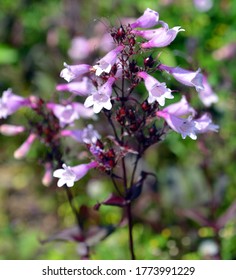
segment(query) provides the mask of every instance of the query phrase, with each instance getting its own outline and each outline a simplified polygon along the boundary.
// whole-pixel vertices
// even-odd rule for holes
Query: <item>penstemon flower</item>
[[[212,123],[212,120],[209,114],[205,113],[199,118],[195,120],[196,124],[197,133],[205,133],[210,131],[217,132],[218,132],[219,128],[219,126]]]
[[[158,12],[155,11],[150,9],[151,8],[147,8],[144,12],[142,16],[140,17],[133,23],[131,25],[132,28],[149,28],[154,26],[158,24],[159,19],[159,15]]]
[[[159,117],[163,118],[172,129],[178,133],[180,133],[183,139],[185,139],[188,135],[191,139],[195,140],[197,139],[196,130],[196,123],[192,118],[190,115],[188,118],[181,118],[173,114],[171,114],[165,111],[159,111],[155,114]]]
[[[117,59],[118,54],[124,49],[124,46],[119,46],[114,49],[110,51],[110,52],[97,62],[97,64],[92,67],[96,70],[95,74],[98,76],[100,76],[103,72],[108,73],[110,72],[112,67],[115,63]]]
[[[175,97],[171,94],[171,90],[167,88],[165,83],[161,83],[154,78],[150,75],[145,72],[139,72],[137,75],[140,77],[144,79],[146,89],[147,89],[149,93],[148,102],[150,103],[154,103],[152,102],[156,101],[162,106],[166,105],[165,104],[165,98],[172,99]]]
[[[31,147],[31,146],[36,139],[37,139],[37,135],[33,133],[31,133],[22,145],[14,152],[14,156],[16,159],[20,159],[24,158],[27,154]]]
[[[6,118],[14,113],[19,109],[24,106],[29,106],[30,104],[30,103],[29,99],[24,98],[13,93],[11,89],[7,89],[9,90],[4,91],[1,98],[0,99],[0,118]]]
[[[101,137],[98,132],[94,129],[93,125],[89,124],[87,127],[81,130],[62,130],[60,134],[62,135],[60,136],[65,136],[73,138],[76,141],[81,143],[90,144],[94,144],[98,141],[97,140],[101,138]]]
[[[47,104],[47,108],[52,110],[53,114],[57,117],[60,123],[61,127],[65,127],[64,126],[69,124],[73,124],[75,120],[79,119],[81,117],[86,118],[90,118],[94,115],[93,114],[92,110],[85,108],[82,104],[75,102],[72,103],[64,106],[65,105],[62,105],[53,103],[49,103]]]
[[[141,44],[141,47],[145,49],[145,48],[164,47],[165,47],[172,43],[172,41],[176,38],[177,34],[181,31],[185,31],[185,30],[178,26],[170,29],[162,28],[161,29],[159,32],[150,39],[150,41],[146,42]],[[144,35],[145,37],[145,34]],[[147,36],[146,37],[147,39]]]
[[[85,96],[89,95],[92,90],[93,90],[94,86],[93,86],[91,81],[86,77],[83,77],[81,81],[76,82],[72,82],[65,84],[60,84],[56,86],[56,90],[59,91],[68,91],[76,95],[81,96]]]
[[[16,135],[25,131],[25,127],[23,126],[21,126],[11,125],[4,124],[0,126],[0,133],[7,136],[12,136]]]
[[[197,91],[203,90],[204,89],[203,84],[203,76],[200,72],[200,68],[196,71],[191,71],[178,67],[170,67],[163,64],[161,64],[157,67],[161,70],[163,70],[169,73],[178,81],[183,84],[191,87],[195,87]]]
[[[65,80],[69,82],[75,79],[76,78],[80,77],[85,74],[91,71],[92,69],[92,67],[91,66],[87,64],[73,65],[69,65],[65,63],[64,64],[65,68],[61,71],[60,76],[61,77],[65,79]]]
[[[93,109],[94,113],[98,113],[104,108],[108,110],[111,110],[112,106],[111,99],[112,90],[112,86],[116,80],[116,78],[112,77],[110,77],[105,84],[104,84],[96,91],[86,99],[84,105],[87,108],[93,106]]]
[[[57,187],[65,187],[69,202],[78,223],[78,229],[83,230],[80,214],[74,204],[73,195],[76,189],[71,192],[69,188],[72,187],[93,168],[108,176],[116,192],[103,201],[96,204],[94,209],[99,210],[101,205],[109,205],[124,208],[123,215],[128,220],[129,234],[129,246],[132,259],[135,259],[132,226],[132,213],[131,208],[135,199],[142,195],[142,186],[147,177],[156,175],[142,170],[139,164],[147,149],[153,145],[164,140],[169,130],[176,131],[184,140],[188,137],[194,140],[202,133],[217,132],[220,127],[213,123],[211,116],[207,113],[201,115],[191,104],[191,94],[179,92],[173,95],[176,90],[168,88],[163,76],[163,71],[167,72],[182,84],[196,89],[199,97],[205,106],[209,106],[218,100],[205,77],[201,74],[200,69],[192,71],[178,67],[172,67],[162,64],[158,60],[159,49],[170,45],[174,40],[179,32],[185,30],[178,26],[171,28],[163,21],[159,20],[159,13],[147,8],[139,18],[133,22],[110,28],[108,34],[109,38],[106,42],[113,41],[113,47],[106,55],[90,64],[69,65],[64,63],[65,67],[59,75],[69,83],[55,86],[58,91],[68,91],[73,94],[66,100],[61,100],[58,95],[56,101],[46,101],[36,96],[25,98],[13,94],[11,90],[5,91],[0,101],[0,118],[6,118],[25,105],[36,114],[37,118],[30,120],[28,126],[0,125],[0,133],[7,135],[15,135],[29,131],[29,135],[26,140],[14,153],[15,158],[22,158],[26,156],[32,144],[36,139],[46,146],[48,153],[40,160],[44,167],[44,172],[42,183],[47,186],[54,183],[53,177],[58,178]],[[68,167],[64,162],[70,162],[70,155],[74,159],[87,160],[88,163]],[[64,139],[69,137],[75,140],[76,149],[64,148]],[[76,243],[84,240],[84,236],[80,237],[76,236]],[[86,58],[91,49],[89,49],[81,56]],[[100,50],[107,46],[95,47]],[[157,25],[162,25],[158,28],[150,29]],[[87,45],[93,43],[82,41]],[[140,94],[142,87],[145,92]],[[89,251],[88,244],[85,251]],[[77,147],[80,153],[76,154]],[[63,168],[56,169],[59,165]]]
[[[97,167],[97,163],[95,162],[91,162],[87,164],[82,164],[72,167],[68,166],[65,164],[62,165],[63,169],[58,169],[53,172],[53,176],[57,178],[59,178],[58,185],[57,183],[58,187],[61,187],[66,184],[68,188],[69,187],[71,187],[75,184],[73,183],[79,180],[86,175],[89,170],[94,168]]]
[[[163,111],[173,115],[178,116],[190,115],[194,116],[196,113],[195,109],[188,103],[186,98],[184,95],[180,98],[182,99],[178,102],[172,103],[174,104],[169,105],[163,109]]]
[[[216,95],[208,81],[206,76],[204,74],[203,77],[203,89],[200,89],[198,93],[199,95],[199,97],[203,104],[207,107],[211,106],[213,103],[217,103],[218,101],[218,96]]]

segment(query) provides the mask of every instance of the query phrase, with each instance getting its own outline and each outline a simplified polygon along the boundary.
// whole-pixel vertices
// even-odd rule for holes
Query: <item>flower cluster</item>
[[[49,158],[45,162],[45,174],[43,182],[50,183],[52,171],[54,177],[59,178],[58,187],[65,185],[71,187],[91,169],[96,168],[114,177],[114,168],[122,162],[127,154],[132,154],[136,156],[138,161],[148,147],[161,141],[169,130],[177,131],[184,140],[187,136],[195,140],[199,134],[218,130],[218,126],[212,123],[210,115],[206,113],[199,115],[191,106],[183,93],[179,101],[175,90],[169,88],[168,82],[163,82],[163,72],[167,73],[184,86],[195,88],[200,99],[206,107],[218,101],[217,95],[213,91],[206,78],[199,69],[192,71],[178,67],[173,67],[160,63],[153,55],[161,48],[168,46],[173,42],[179,33],[185,30],[179,26],[170,28],[166,22],[160,20],[157,12],[147,8],[139,18],[133,22],[121,25],[117,28],[113,26],[108,32],[113,43],[113,48],[104,56],[91,65],[87,64],[69,65],[66,62],[59,76],[68,82],[57,85],[56,90],[61,91],[67,91],[71,92],[71,98],[60,103],[47,102],[32,96],[26,99],[16,95],[10,90],[5,91],[0,101],[0,117],[5,118],[25,106],[35,111],[41,117],[42,121],[32,125],[30,129],[20,126],[1,125],[0,132],[9,136],[28,131],[28,138],[14,154],[17,159],[25,156],[33,142],[38,139],[51,147],[51,165]],[[64,137],[69,137],[85,146],[89,155],[89,163],[85,163],[72,167],[66,165],[60,152],[60,139]],[[100,120],[109,124],[108,134],[101,136],[91,123],[82,129],[74,129],[76,123],[80,118],[93,120],[97,120],[97,115],[102,113],[104,117]],[[54,160],[58,160],[57,165],[62,165],[63,169],[52,170]],[[140,94],[139,85],[144,84],[146,91],[145,95]],[[106,129],[106,124],[102,125],[102,133]],[[132,177],[130,187],[133,183],[134,175]],[[170,105],[165,106],[167,100]]]

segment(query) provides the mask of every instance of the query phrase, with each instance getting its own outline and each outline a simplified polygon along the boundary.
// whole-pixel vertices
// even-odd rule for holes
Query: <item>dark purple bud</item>
[[[136,73],[140,70],[139,69],[135,60],[132,60],[129,65],[129,68],[132,73]]]
[[[144,59],[144,63],[145,67],[147,67],[152,68],[155,62],[152,56],[150,54],[150,56]]]

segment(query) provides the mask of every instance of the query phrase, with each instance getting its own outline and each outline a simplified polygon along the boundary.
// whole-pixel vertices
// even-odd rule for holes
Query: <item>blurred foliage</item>
[[[62,1],[54,0],[47,1],[21,0],[17,1],[1,0],[0,21],[0,91],[10,87],[18,94],[26,96],[32,93],[45,98],[58,98],[54,87],[59,81],[59,74],[64,61],[70,61],[67,53],[72,38],[77,35],[91,37],[91,31],[96,21],[104,18],[113,25],[122,17],[137,17],[148,7],[158,11],[162,20],[168,22],[169,26],[182,26],[186,31],[179,34],[171,46],[160,54],[159,59],[169,65],[195,69],[199,67],[206,73],[215,91],[219,97],[219,103],[210,108],[214,121],[221,126],[218,134],[201,135],[196,142],[190,139],[182,140],[176,133],[170,133],[164,142],[148,151],[142,167],[157,174],[158,185],[148,182],[144,187],[143,195],[138,199],[133,208],[135,225],[134,227],[135,250],[139,259],[198,259],[211,258],[210,252],[215,246],[220,248],[219,256],[224,259],[236,259],[236,210],[232,209],[230,218],[219,228],[214,227],[218,220],[236,200],[236,117],[236,67],[236,51],[227,57],[227,48],[236,43],[236,2],[232,0],[215,0],[212,8],[206,12],[198,11],[192,1],[182,0],[137,1],[129,0],[103,1],[67,0]],[[0,219],[0,259],[79,259],[74,243],[51,242],[41,245],[40,241],[55,233],[74,225],[74,217],[68,204],[65,193],[54,185],[48,188],[42,187],[41,180],[43,173],[36,156],[44,149],[35,142],[26,160],[16,162],[12,155],[14,151],[24,140],[24,135],[10,138],[0,135],[1,144],[0,149],[0,202],[1,206]],[[122,225],[103,241],[92,248],[91,259],[129,259],[126,225]],[[90,207],[107,197],[110,191],[110,182],[94,173],[94,177],[84,179],[74,187],[79,188],[76,203]],[[93,209],[89,215],[91,224],[118,224],[122,213],[120,209],[102,206],[98,214]],[[28,113],[22,110],[17,116],[13,115],[7,122],[17,124],[24,123]],[[192,89],[193,101],[200,111],[204,112],[205,108],[198,101],[196,94]],[[205,223],[196,216],[196,209],[209,223]],[[180,86],[174,81],[170,80],[174,87]]]

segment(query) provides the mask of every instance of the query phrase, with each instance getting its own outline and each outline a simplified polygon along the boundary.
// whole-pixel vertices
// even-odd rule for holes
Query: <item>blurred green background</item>
[[[210,259],[215,258],[236,259],[236,121],[236,1],[224,0],[212,0],[212,7],[207,10],[200,10],[196,3],[205,1],[175,0],[144,1],[140,0],[95,1],[75,0],[20,1],[0,0],[0,86],[1,92],[10,87],[17,94],[24,96],[34,94],[49,99],[57,95],[55,88],[57,83],[62,82],[59,76],[64,61],[71,63],[68,53],[73,38],[80,35],[89,38],[96,36],[95,24],[101,19],[112,24],[119,22],[119,18],[128,17],[138,18],[147,7],[159,11],[160,19],[168,23],[170,27],[180,26],[187,31],[180,33],[172,44],[162,52],[160,59],[169,65],[195,69],[200,67],[206,74],[220,101],[209,109],[215,122],[220,125],[219,133],[201,135],[196,142],[189,139],[183,140],[176,133],[170,133],[165,141],[147,151],[145,159],[145,170],[150,170],[157,174],[158,184],[153,188],[146,183],[143,194],[136,202],[133,209],[134,217],[134,235],[135,249],[138,259]],[[76,242],[52,242],[41,245],[40,241],[65,228],[74,227],[74,218],[63,190],[57,188],[54,183],[51,187],[44,187],[41,182],[44,171],[37,158],[44,148],[36,142],[25,160],[14,160],[13,153],[25,139],[25,135],[10,137],[0,135],[0,259],[79,259]],[[111,189],[109,179],[93,174],[95,179],[88,176],[73,188],[79,188],[76,202],[88,212],[89,223],[106,225],[118,223],[122,214],[120,209],[103,206],[98,213],[87,208],[106,198]],[[127,232],[126,226],[122,226],[104,240],[91,248],[91,259],[129,259]],[[26,123],[27,113],[23,110],[5,120],[0,120],[0,124],[7,123],[17,124]],[[204,113],[204,106],[196,98],[195,106]]]

